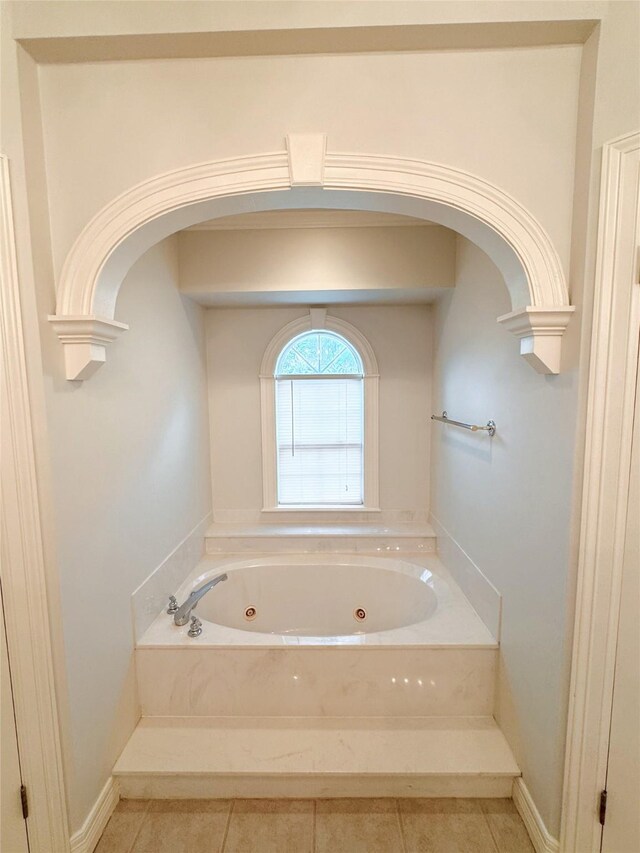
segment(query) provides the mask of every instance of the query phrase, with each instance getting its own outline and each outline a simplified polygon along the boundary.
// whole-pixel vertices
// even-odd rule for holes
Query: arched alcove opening
[[[500,189],[479,178],[448,167],[401,158],[326,153],[323,134],[289,135],[287,152],[202,164],[162,175],[134,187],[103,208],[83,230],[69,254],[61,275],[56,315],[50,318],[65,348],[66,378],[86,379],[106,360],[106,346],[128,327],[114,319],[119,287],[132,264],[150,247],[171,234],[202,221],[240,213],[283,209],[312,208],[372,211],[402,214],[435,222],[460,233],[479,246],[500,269],[510,295],[512,311],[497,319],[520,339],[520,353],[541,373],[559,373],[561,337],[572,313],[561,263],[547,234],[526,209]]]

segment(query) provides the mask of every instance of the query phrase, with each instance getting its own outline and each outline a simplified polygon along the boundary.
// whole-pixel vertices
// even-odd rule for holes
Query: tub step
[[[310,525],[290,523],[284,524],[264,524],[248,525],[215,523],[208,529],[205,538],[205,549],[207,554],[233,553],[300,553],[321,551],[387,554],[412,553],[434,553],[436,549],[436,536],[432,527],[425,523],[379,525],[367,523]]]
[[[521,775],[507,742],[492,717],[350,718],[256,718],[155,718],[142,718],[113,770],[124,798],[331,797],[510,797],[513,778]]]

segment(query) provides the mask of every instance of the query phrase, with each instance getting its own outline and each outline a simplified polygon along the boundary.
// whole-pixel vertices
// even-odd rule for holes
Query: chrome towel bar
[[[430,419],[437,421],[460,427],[474,432],[477,431],[487,431],[492,438],[496,433],[496,425],[493,420],[489,420],[485,426],[470,424],[449,419],[446,411],[443,411],[441,416],[432,415]]]

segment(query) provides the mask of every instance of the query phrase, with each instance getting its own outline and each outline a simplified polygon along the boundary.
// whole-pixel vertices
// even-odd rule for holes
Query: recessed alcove
[[[205,306],[232,306],[323,304],[413,304],[431,302],[441,291],[455,284],[455,231],[413,217],[362,211],[318,210],[289,210],[240,215],[211,220],[182,231],[178,237],[181,290]]]
[[[14,126],[25,133],[24,155],[10,164],[22,241],[18,261],[28,311],[30,258],[35,268],[43,376],[36,371],[31,391],[43,384],[52,473],[52,507],[42,506],[55,520],[68,684],[60,684],[61,710],[69,695],[69,820],[77,832],[92,808],[138,718],[143,693],[136,691],[128,604],[133,591],[137,617],[168,620],[166,596],[187,597],[184,579],[204,558],[211,564],[231,554],[268,554],[332,553],[421,556],[416,566],[449,573],[494,639],[497,635],[503,594],[500,647],[468,653],[497,663],[497,680],[483,679],[481,712],[495,716],[535,803],[552,834],[557,834],[567,666],[571,521],[579,327],[569,305],[588,318],[590,300],[581,295],[597,197],[598,148],[612,112],[627,112],[623,86],[616,110],[588,109],[619,83],[622,65],[599,53],[625,16],[606,14],[586,47],[593,23],[506,21],[514,8],[497,12],[503,23],[458,22],[449,29],[407,28],[402,16],[430,18],[429,4],[386,5],[388,28],[360,7],[351,21],[326,20],[326,53],[311,32],[280,32],[283,10],[252,32],[213,41],[202,34],[132,34],[153,22],[153,4],[147,4],[142,19],[125,23],[114,6],[113,33],[100,39],[90,15],[73,31],[60,16],[58,38],[47,35],[56,13],[32,23],[32,38],[7,51],[9,70],[17,52],[21,102]],[[269,343],[291,324],[314,324],[323,310],[332,323],[359,329],[378,361],[380,500],[373,506],[318,512],[269,506],[262,491],[261,364]],[[366,659],[372,680],[384,673],[394,702],[409,680],[420,712],[423,649],[408,656],[417,666],[401,676]],[[426,729],[412,734],[412,754],[450,756],[463,741]],[[198,731],[181,767],[188,774],[192,758],[211,756],[201,737],[246,746],[245,730]],[[206,624],[203,640],[181,637],[176,662],[215,638]],[[187,725],[156,733],[153,763],[166,742],[179,742]],[[160,664],[145,683],[165,696],[169,672]],[[235,687],[215,677],[211,695],[232,702]],[[482,425],[497,423],[496,435],[453,427],[452,420]],[[18,34],[34,15],[24,2],[14,22]],[[176,686],[176,697],[188,704],[195,682]],[[215,590],[217,606],[229,606],[229,584]],[[221,56],[216,48],[241,44],[243,55]],[[328,666],[322,683],[335,684],[339,667]],[[356,651],[340,661],[365,671]],[[279,692],[264,668],[265,696]],[[275,49],[274,55],[245,55],[251,47]],[[277,55],[285,40],[303,53]],[[264,721],[258,721],[254,743],[263,743]],[[398,668],[409,662],[404,650],[396,650]],[[430,421],[446,409],[450,421]]]

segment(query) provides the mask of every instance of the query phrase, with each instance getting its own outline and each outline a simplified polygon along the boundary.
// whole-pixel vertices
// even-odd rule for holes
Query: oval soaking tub
[[[189,636],[188,625],[178,626],[163,609],[136,644],[136,669],[143,716],[213,717],[336,716],[480,716],[492,714],[497,644],[435,555],[374,556],[331,553],[230,556],[204,561],[175,593],[179,602],[184,602],[191,591],[224,572],[229,580],[217,584],[199,601],[193,615],[202,621],[202,632],[196,637]]]
[[[411,625],[429,618],[437,610],[437,597],[430,583],[432,572],[403,561],[389,558],[313,555],[297,555],[290,558],[279,556],[229,563],[223,567],[229,580],[216,586],[199,601],[196,612],[199,618],[228,628],[262,633],[295,636],[340,636],[385,631]],[[213,571],[200,575],[193,583],[192,588],[197,588],[221,572]]]

